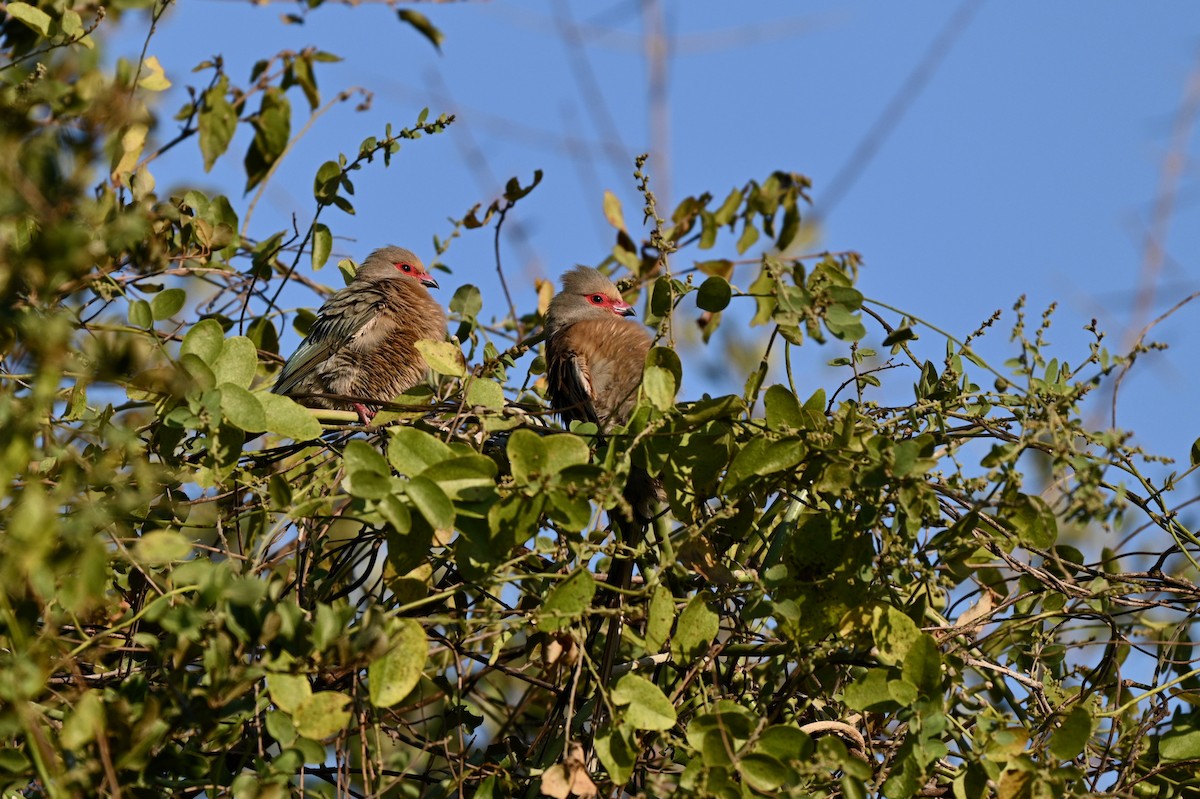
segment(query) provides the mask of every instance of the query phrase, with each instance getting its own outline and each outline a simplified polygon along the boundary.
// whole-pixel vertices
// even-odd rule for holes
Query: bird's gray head
[[[359,267],[354,279],[373,281],[391,279],[410,279],[430,288],[438,288],[438,283],[427,271],[421,260],[412,252],[404,248],[396,246],[386,246],[371,253]]]
[[[607,317],[611,315],[622,316],[633,316],[634,308],[623,299],[618,289],[610,279],[594,268],[580,266],[562,275],[562,290],[552,299],[547,313],[546,328],[552,332],[583,320]]]

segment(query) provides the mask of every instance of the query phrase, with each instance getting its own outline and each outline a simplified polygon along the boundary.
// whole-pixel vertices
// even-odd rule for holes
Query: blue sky
[[[810,176],[822,224],[813,249],[857,250],[866,260],[860,287],[867,296],[907,310],[961,337],[999,307],[1007,312],[981,351],[1002,361],[1015,298],[1027,294],[1032,315],[1059,301],[1053,355],[1077,363],[1087,351],[1082,325],[1095,316],[1114,350],[1160,313],[1199,287],[1200,217],[1195,164],[1184,164],[1169,220],[1162,268],[1151,282],[1142,277],[1146,236],[1190,75],[1200,67],[1200,6],[1191,3],[1055,2],[898,3],[761,1],[750,4],[692,0],[666,4],[663,16],[672,40],[664,117],[669,121],[669,157],[651,160],[651,180],[674,199],[708,190],[717,195],[778,168]],[[256,212],[251,234],[257,237],[312,219],[312,178],[318,166],[392,124],[408,125],[424,106],[459,117],[446,134],[407,144],[388,169],[369,167],[356,175],[355,217],[334,212],[323,218],[340,238],[334,252],[358,258],[385,242],[405,245],[430,258],[432,236],[449,233],[448,219],[497,196],[508,178],[544,170],[545,180],[510,217],[502,256],[520,309],[534,307],[533,278],[554,277],[576,263],[599,263],[613,242],[601,205],[605,188],[621,197],[629,224],[640,217],[631,159],[653,145],[641,2],[497,2],[414,5],[447,35],[440,54],[384,5],[320,6],[300,25],[279,21],[297,6],[197,0],[171,8],[148,46],[175,85],[164,106],[171,113],[183,102],[182,87],[207,79],[189,70],[219,52],[236,82],[245,84],[252,61],[281,49],[314,45],[346,59],[316,73],[325,97],[355,84],[376,92],[367,113],[345,103],[321,118],[290,155]],[[1193,419],[1200,348],[1192,331],[1200,305],[1182,308],[1154,334],[1173,349],[1146,357],[1123,387],[1118,420],[1152,450],[1183,460],[1200,429]],[[447,255],[441,298],[468,281],[484,289],[484,316],[503,314],[488,230],[465,234]],[[243,131],[226,160],[205,176],[197,153],[175,151],[153,166],[161,194],[173,187],[198,186],[241,197],[240,162],[249,138]],[[946,51],[867,161],[854,155],[956,13],[961,21]],[[685,352],[685,394],[740,389],[718,350]],[[801,352],[805,380],[831,390],[845,377],[821,364],[846,352],[836,343]],[[135,58],[149,21],[129,15],[116,42],[123,54]],[[912,369],[885,374],[891,398],[903,401],[917,376]],[[832,199],[828,189],[852,163],[858,178]],[[725,323],[741,340],[756,341],[763,330],[749,331],[734,318]],[[938,362],[944,345],[926,333],[923,353]],[[1181,154],[1194,158],[1199,137],[1190,131]],[[337,271],[329,266],[317,279],[339,286]],[[1140,312],[1134,297],[1148,286],[1154,291]],[[571,46],[563,33],[574,26],[584,44]],[[175,132],[169,119],[157,134],[163,141]]]

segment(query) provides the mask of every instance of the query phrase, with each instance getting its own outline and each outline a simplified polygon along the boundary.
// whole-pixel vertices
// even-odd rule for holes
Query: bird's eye
[[[590,301],[594,304],[601,305],[604,301],[603,295],[595,294],[590,297]]]
[[[395,265],[398,270],[408,273],[412,273],[413,269],[412,265],[407,263],[397,263]]]

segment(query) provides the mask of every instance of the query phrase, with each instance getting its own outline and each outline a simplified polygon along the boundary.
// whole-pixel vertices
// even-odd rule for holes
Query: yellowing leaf
[[[139,562],[152,565],[163,564],[184,559],[192,552],[192,542],[177,531],[157,530],[145,534],[138,541],[134,549],[134,554]]]
[[[543,316],[547,313],[550,302],[555,293],[554,282],[539,278],[535,280],[535,285],[538,297],[538,313]]]
[[[431,370],[437,373],[453,377],[461,377],[466,374],[465,361],[459,348],[450,342],[441,341],[417,340],[416,346]]]
[[[405,698],[419,682],[428,655],[428,642],[423,629],[416,621],[403,617],[398,631],[391,638],[392,649],[384,656],[373,661],[368,668],[369,699],[376,707],[391,707]]]
[[[625,231],[625,224],[623,218],[623,209],[620,201],[612,191],[605,190],[604,194],[603,207],[605,216],[610,225],[620,231]]]
[[[658,687],[646,679],[637,674],[627,674],[619,680],[612,693],[612,701],[618,706],[627,706],[625,719],[634,729],[649,730],[668,730],[677,722],[677,713],[672,703]]]
[[[43,36],[47,36],[52,21],[50,16],[40,9],[23,2],[8,2],[5,8],[6,13],[11,17],[18,20],[31,29]]]
[[[270,673],[267,678],[267,688],[271,699],[278,708],[290,714],[295,713],[312,695],[311,686],[306,676],[281,673]]]
[[[313,694],[303,702],[293,715],[296,731],[302,736],[315,740],[322,740],[343,731],[349,723],[351,716],[348,707],[351,701],[349,697],[339,692],[331,691],[321,691]]]
[[[149,91],[163,91],[172,86],[156,56],[149,56],[143,64],[144,75],[138,82],[139,86]]]
[[[112,171],[112,178],[116,183],[124,184],[126,175],[133,171],[139,160],[143,151],[148,130],[147,126],[140,124],[135,124],[128,127],[122,135],[118,152]]]

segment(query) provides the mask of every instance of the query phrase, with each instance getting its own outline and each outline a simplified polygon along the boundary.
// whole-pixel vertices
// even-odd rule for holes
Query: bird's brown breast
[[[583,320],[553,334],[547,343],[548,386],[552,403],[566,421],[590,419],[592,409],[596,418],[592,419],[604,429],[625,422],[633,406],[641,382],[644,360],[653,341],[647,330],[639,325],[613,317]]]

